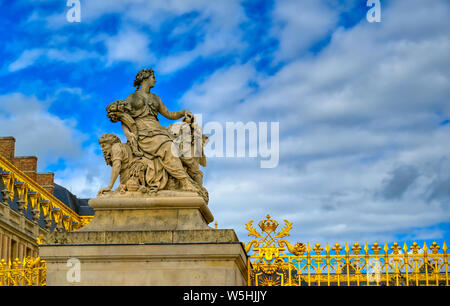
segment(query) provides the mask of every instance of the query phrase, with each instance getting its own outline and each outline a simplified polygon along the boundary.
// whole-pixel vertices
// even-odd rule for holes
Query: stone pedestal
[[[245,252],[234,231],[230,229],[213,229],[207,225],[214,219],[203,199],[192,193],[182,192],[159,192],[157,196],[149,197],[135,196],[128,194],[124,196],[119,195],[99,198],[90,200],[89,204],[95,211],[95,216],[91,223],[77,231],[69,233],[54,233],[48,237],[47,245],[41,245],[40,256],[47,261],[47,285],[179,285],[200,286],[211,285],[216,286],[247,285],[247,258]]]
[[[89,200],[89,204],[95,211],[95,218],[86,226],[79,230],[83,232],[90,231],[132,231],[187,230],[210,229],[208,225],[214,220],[213,216],[208,207],[204,202],[202,198],[193,193],[185,192],[169,192],[159,191],[158,196],[150,197],[142,197],[140,193],[135,196],[132,194],[120,195],[113,197],[103,197]]]

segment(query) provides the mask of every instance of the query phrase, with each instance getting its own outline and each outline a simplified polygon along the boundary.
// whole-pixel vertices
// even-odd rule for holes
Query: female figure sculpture
[[[151,93],[151,89],[154,87],[156,82],[153,69],[150,68],[139,71],[134,82],[136,88],[135,92],[129,95],[125,101],[116,101],[107,106],[107,116],[114,122],[121,121],[123,129],[134,157],[133,158],[146,165],[146,169],[138,168],[145,172],[139,176],[145,176],[145,183],[148,190],[153,191],[165,189],[170,186],[174,189],[178,189],[184,191],[193,191],[205,195],[206,189],[191,178],[186,171],[179,157],[178,147],[174,143],[173,135],[169,133],[168,129],[160,124],[158,118],[158,113],[171,120],[177,120],[188,114],[193,116],[188,110],[178,111],[169,111],[156,94]]]

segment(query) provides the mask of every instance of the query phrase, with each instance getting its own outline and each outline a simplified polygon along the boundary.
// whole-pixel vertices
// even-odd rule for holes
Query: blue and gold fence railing
[[[10,260],[7,264],[4,259],[0,261],[0,286],[46,286],[46,278],[47,266],[45,261],[38,258],[27,257],[22,262],[17,259],[12,262]]]
[[[281,230],[277,231],[279,223],[268,215],[266,220],[259,221],[260,233],[252,226],[253,220],[247,223],[246,228],[254,238],[244,246],[248,256],[248,285],[253,286],[449,286],[449,263],[446,242],[440,247],[435,241],[428,247],[425,242],[421,248],[415,241],[409,248],[405,243],[402,247],[397,243],[380,245],[375,242],[371,247],[366,242],[363,246],[356,243],[350,247],[347,243],[343,246],[337,243],[330,247],[328,243],[323,247],[318,243],[311,248],[310,244],[297,243],[293,245],[284,238],[289,235],[293,224],[284,219],[285,225]]]

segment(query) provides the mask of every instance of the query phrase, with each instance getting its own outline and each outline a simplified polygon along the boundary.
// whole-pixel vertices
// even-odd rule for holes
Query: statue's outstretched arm
[[[162,103],[161,99],[157,98],[159,99],[159,111],[161,114],[162,115],[168,119],[172,120],[176,120],[181,118],[187,113],[185,112],[190,112],[186,110],[178,111],[169,111],[167,107]]]
[[[99,189],[101,190],[97,193],[100,195],[112,190],[113,187],[120,173],[121,163],[121,161],[119,160],[114,160],[112,164],[112,171],[110,180],[110,184],[105,188]]]
[[[112,171],[110,181],[110,183],[108,187],[112,189],[120,173],[121,163],[121,161],[119,160],[114,160],[112,166]]]

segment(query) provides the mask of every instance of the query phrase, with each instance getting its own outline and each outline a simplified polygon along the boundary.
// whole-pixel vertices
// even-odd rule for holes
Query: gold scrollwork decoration
[[[382,245],[376,242],[369,247],[367,241],[361,246],[357,241],[352,245],[346,242],[344,248],[337,242],[332,248],[327,242],[324,248],[320,243],[306,244],[298,242],[293,245],[283,237],[289,236],[293,224],[285,219],[285,226],[277,233],[279,223],[268,215],[266,220],[259,222],[260,232],[252,227],[253,220],[245,225],[250,235],[256,237],[245,246],[248,256],[248,285],[253,286],[416,286],[449,286],[450,264],[445,241],[440,247],[435,241],[428,247],[426,241],[421,248],[417,242],[413,242],[409,248],[405,242],[403,248],[395,241],[390,248],[386,242]]]

